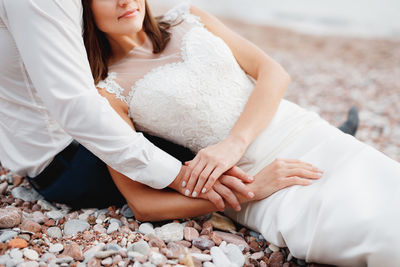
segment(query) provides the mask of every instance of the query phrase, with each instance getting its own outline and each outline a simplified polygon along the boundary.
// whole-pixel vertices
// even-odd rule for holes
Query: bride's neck
[[[111,65],[124,57],[131,51],[136,47],[142,46],[143,44],[146,40],[147,36],[144,30],[141,30],[140,32],[130,35],[107,36],[108,39],[111,47],[111,56],[109,60],[109,64],[107,65]]]

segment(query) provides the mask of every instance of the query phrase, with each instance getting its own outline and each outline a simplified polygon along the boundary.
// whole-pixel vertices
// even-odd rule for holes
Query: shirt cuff
[[[182,163],[178,160],[169,154],[155,146],[151,144],[153,146],[151,159],[148,163],[145,168],[141,170],[141,177],[137,177],[137,181],[156,189],[162,189],[168,187],[175,179],[179,173],[182,167]]]

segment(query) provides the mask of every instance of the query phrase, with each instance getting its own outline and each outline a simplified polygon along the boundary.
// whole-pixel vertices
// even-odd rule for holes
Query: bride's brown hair
[[[95,84],[107,77],[108,69],[108,61],[111,55],[111,50],[109,42],[103,32],[97,28],[94,18],[94,15],[91,8],[92,0],[82,0],[83,12],[83,38],[88,58]],[[152,16],[151,12],[146,0],[145,1],[145,15],[143,23],[143,28],[153,45],[153,53],[159,53],[163,51],[170,39],[170,34],[167,30],[171,27],[171,24],[165,21],[161,21],[162,17],[158,17],[156,18]]]

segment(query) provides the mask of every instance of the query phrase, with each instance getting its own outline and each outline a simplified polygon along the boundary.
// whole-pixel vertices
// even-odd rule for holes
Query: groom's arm
[[[100,96],[95,88],[81,34],[82,9],[80,0],[8,0],[0,2],[0,10],[7,28],[13,37],[22,59],[28,75],[34,86],[38,96],[31,95],[47,108],[51,115],[68,134],[78,141],[110,166],[134,180],[154,188],[163,188],[171,184],[179,172],[182,166],[179,161],[155,146],[141,134],[133,131],[110,106],[106,99]]]

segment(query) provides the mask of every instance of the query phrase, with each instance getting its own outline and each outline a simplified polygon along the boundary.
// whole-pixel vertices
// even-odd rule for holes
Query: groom
[[[134,132],[122,118],[112,109],[107,100],[98,94],[93,81],[82,37],[82,13],[81,0],[0,0],[0,161],[3,166],[22,176],[27,176],[32,186],[48,199],[78,207],[90,206],[105,207],[112,204],[120,205],[125,201],[111,179],[106,164],[133,180],[157,189],[166,188],[176,179],[183,175],[185,168],[180,161],[153,144],[140,133]],[[228,202],[236,197],[231,190],[231,199],[225,198]],[[214,203],[219,199],[209,199]],[[180,152],[181,156],[187,152]]]
[[[3,166],[22,176],[27,176],[32,186],[49,200],[65,203],[73,207],[106,207],[110,205],[122,205],[125,201],[111,179],[106,164],[133,180],[157,189],[166,188],[183,173],[185,166],[177,159],[186,160],[194,158],[190,151],[157,138],[149,137],[152,143],[142,134],[133,131],[110,106],[106,99],[99,95],[94,85],[81,34],[81,0],[0,0],[0,161]],[[225,200],[230,202],[234,197],[232,190]],[[218,199],[209,199],[215,203]]]

